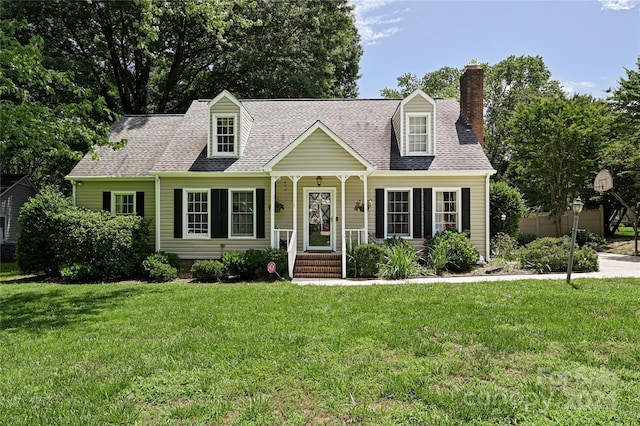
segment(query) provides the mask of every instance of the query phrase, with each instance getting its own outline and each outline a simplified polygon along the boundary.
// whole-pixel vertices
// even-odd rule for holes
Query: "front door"
[[[324,188],[320,189],[310,188],[305,188],[305,204],[306,209],[305,216],[305,250],[335,250],[334,233],[334,223],[335,211],[334,206],[335,192],[335,188]]]

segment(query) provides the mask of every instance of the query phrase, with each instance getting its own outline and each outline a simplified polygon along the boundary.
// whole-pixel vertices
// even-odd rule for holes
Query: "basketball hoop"
[[[612,176],[608,170],[602,169],[597,175],[594,181],[594,190],[598,192],[605,192],[611,190],[613,187],[613,180]]]

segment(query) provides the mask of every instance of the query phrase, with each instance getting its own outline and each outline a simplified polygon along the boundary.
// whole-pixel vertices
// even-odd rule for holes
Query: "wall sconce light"
[[[323,176],[317,176],[316,178],[316,182],[318,187],[321,186],[323,178],[321,177]]]

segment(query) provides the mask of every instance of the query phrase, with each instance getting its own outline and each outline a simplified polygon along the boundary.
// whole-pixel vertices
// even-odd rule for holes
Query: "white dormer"
[[[401,156],[431,156],[435,155],[436,128],[436,102],[429,96],[421,90],[417,89],[404,99],[401,102],[392,119],[393,125]]]
[[[208,157],[236,157],[242,154],[243,143],[248,135],[252,120],[238,99],[225,90],[208,103],[209,124],[208,133]]]

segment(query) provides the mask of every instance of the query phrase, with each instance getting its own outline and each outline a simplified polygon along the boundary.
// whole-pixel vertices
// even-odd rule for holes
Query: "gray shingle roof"
[[[489,171],[493,169],[476,138],[460,118],[458,101],[451,99],[437,100],[436,134],[436,157],[400,157],[395,139],[391,119],[401,101],[388,99],[366,100],[242,100],[242,104],[254,120],[242,156],[238,158],[207,158],[208,100],[194,101],[184,116],[160,116],[126,117],[116,124],[111,139],[128,138],[130,145],[116,152],[99,149],[102,159],[98,164],[85,157],[72,172],[71,176],[143,176],[155,172],[215,171],[240,172],[260,172],[265,164],[318,120],[327,126],[378,170]]]

